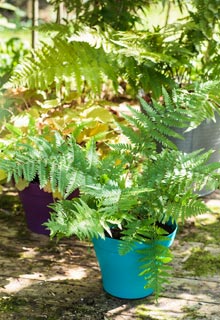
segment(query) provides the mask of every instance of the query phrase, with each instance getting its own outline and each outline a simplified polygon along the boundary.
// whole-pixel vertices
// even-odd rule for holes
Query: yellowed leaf
[[[45,192],[52,193],[52,191],[50,183],[48,182],[44,187],[43,189]]]
[[[103,132],[107,132],[108,130],[108,125],[106,124],[97,123],[96,126],[92,127],[94,128],[88,129],[88,136],[90,136],[91,137]]]
[[[100,106],[93,106],[83,112],[83,116],[85,116],[87,118],[92,118],[98,120],[99,120],[105,123],[112,122],[114,119],[112,113],[106,109]]]
[[[0,181],[4,181],[7,177],[7,175],[5,171],[1,169],[0,170]]]
[[[31,109],[30,107],[29,112],[30,116],[36,119],[38,119],[40,116],[40,112],[39,114],[38,107],[36,106],[31,106]]]
[[[60,192],[58,191],[54,192],[53,193],[53,198],[58,199],[62,199],[63,198]]]
[[[120,165],[122,161],[120,160],[122,159],[116,159],[115,164],[116,166]]]
[[[29,182],[21,178],[20,177],[18,181],[15,185],[15,187],[20,191],[24,190],[25,188],[29,186]]]
[[[43,103],[39,102],[37,103],[39,104],[41,108],[45,109],[49,109],[57,107],[59,104],[59,100],[57,99],[52,99],[50,100],[45,100]]]

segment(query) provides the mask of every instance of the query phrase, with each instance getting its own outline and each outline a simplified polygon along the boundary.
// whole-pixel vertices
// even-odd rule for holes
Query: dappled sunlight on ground
[[[7,283],[4,287],[0,289],[0,292],[7,293],[7,294],[14,293],[18,292],[24,288],[29,286],[33,283],[31,279],[11,278],[13,277],[9,278],[6,278]]]

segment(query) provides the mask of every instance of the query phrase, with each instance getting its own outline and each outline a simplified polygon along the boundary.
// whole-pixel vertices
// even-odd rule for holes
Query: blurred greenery
[[[93,94],[93,98],[110,100],[119,99],[135,99],[141,94],[149,103],[154,99],[160,99],[163,86],[169,91],[176,90],[185,90],[184,99],[180,104],[188,108],[187,100],[192,105],[192,99],[186,99],[193,91],[195,104],[199,107],[197,115],[203,107],[200,102],[206,92],[201,84],[205,83],[213,87],[209,81],[219,81],[220,73],[220,47],[219,43],[220,19],[219,0],[186,0],[182,1],[174,0],[140,0],[135,2],[130,0],[99,1],[95,0],[82,1],[61,0],[40,1],[40,9],[44,11],[44,17],[47,21],[40,23],[37,29],[39,33],[39,47],[30,55],[31,29],[27,27],[32,23],[26,14],[28,1],[9,0],[2,3],[0,26],[2,30],[2,36],[0,44],[0,86],[4,85],[10,77],[10,84],[15,90],[15,96],[19,98],[19,107],[25,108],[36,107],[36,96],[40,91],[45,101],[39,100],[44,110],[50,105],[52,109],[62,107],[67,104],[77,106],[88,101]],[[218,96],[213,89],[204,101],[211,117],[213,117],[213,106],[218,108],[219,102]],[[66,6],[61,20],[61,24],[51,21],[51,6],[54,14],[62,3]],[[7,28],[1,23],[5,18],[9,24]],[[8,4],[10,10],[2,8]],[[17,27],[13,30],[11,23]],[[22,11],[15,8],[20,6]],[[19,64],[19,70],[15,67]],[[7,96],[7,106],[9,100]]]

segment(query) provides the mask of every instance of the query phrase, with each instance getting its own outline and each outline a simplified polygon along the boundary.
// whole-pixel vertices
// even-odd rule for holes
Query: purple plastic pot
[[[50,231],[44,226],[42,224],[47,221],[50,217],[49,211],[50,213],[51,209],[47,206],[55,201],[54,200],[51,193],[46,192],[42,189],[40,189],[38,182],[30,183],[28,187],[21,191],[19,191],[19,198],[22,203],[26,218],[27,225],[30,230],[35,233],[49,235]],[[77,189],[67,198],[70,199],[79,196],[79,190]]]

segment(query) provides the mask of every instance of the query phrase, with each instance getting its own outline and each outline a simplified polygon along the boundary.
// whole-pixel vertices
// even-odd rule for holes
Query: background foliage
[[[191,127],[195,127],[206,118],[214,119],[216,111],[219,111],[219,1],[192,0],[188,1],[129,1],[61,1],[55,0],[48,2],[56,12],[63,3],[66,13],[60,23],[55,22],[41,23],[38,29],[44,36],[35,50],[27,51],[22,40],[13,39],[1,44],[0,54],[3,62],[0,68],[2,90],[1,97],[1,135],[8,138],[12,133],[5,124],[8,120],[12,126],[17,125],[17,115],[22,115],[23,119],[34,119],[39,135],[45,126],[50,130],[55,128],[66,134],[79,131],[83,127],[83,135],[76,137],[80,142],[86,141],[98,125],[100,135],[109,130],[113,133],[112,117],[119,119],[119,111],[112,108],[112,104],[118,107],[122,101],[130,104],[137,103],[139,95],[151,105],[158,101],[165,109],[163,87],[167,91],[175,108],[186,109],[191,120]],[[89,125],[85,123],[85,110],[94,107],[96,111]],[[2,8],[1,15],[11,23],[12,19],[11,11]],[[27,17],[21,16],[18,24],[18,14],[14,20],[17,27],[22,24],[27,26]],[[24,10],[25,2],[12,1],[8,4],[20,5]],[[46,5],[45,1],[40,1],[40,7],[45,9]],[[22,132],[26,134],[28,125],[23,125]],[[62,115],[66,116],[66,127],[62,121]],[[109,111],[109,117],[101,117]],[[82,125],[78,126],[77,117]],[[101,118],[96,117],[99,111]]]

